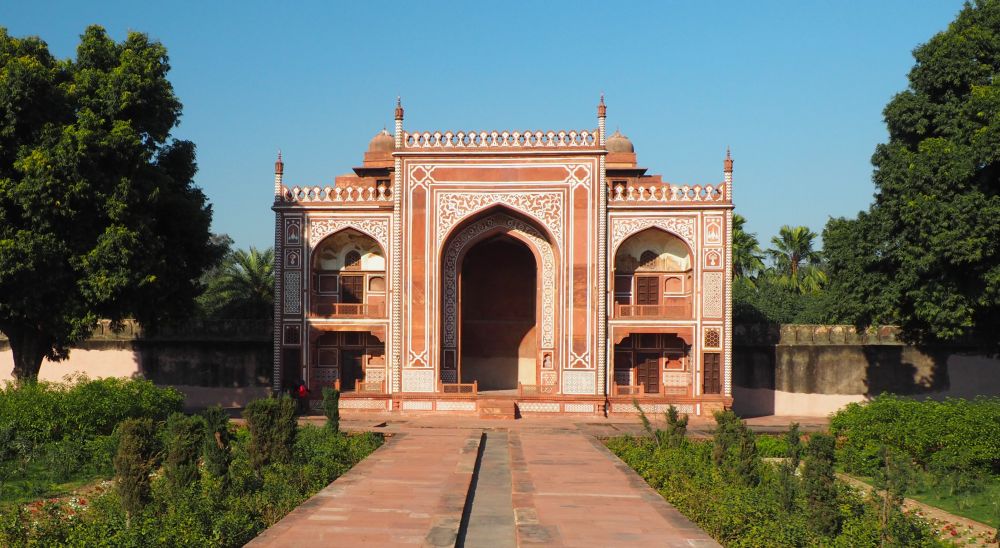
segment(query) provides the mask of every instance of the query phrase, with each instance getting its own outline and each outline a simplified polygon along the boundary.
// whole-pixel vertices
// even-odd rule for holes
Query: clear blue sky
[[[273,162],[277,148],[283,149],[288,184],[325,184],[359,164],[369,139],[391,120],[396,95],[403,96],[407,129],[576,129],[596,127],[595,108],[601,90],[607,95],[610,129],[619,128],[634,141],[641,165],[675,183],[720,181],[725,146],[733,147],[736,208],[765,245],[782,224],[805,224],[819,233],[829,216],[852,216],[872,201],[870,155],[886,137],[881,111],[888,100],[905,86],[913,48],[947,26],[962,5],[959,0],[664,2],[389,2],[147,2],[9,1],[0,2],[0,22],[14,35],[40,35],[58,57],[73,56],[80,32],[90,23],[102,24],[119,41],[130,29],[144,32],[167,45],[173,68],[170,77],[185,109],[175,136],[194,141],[198,148],[198,182],[214,204],[214,231],[231,234],[239,247],[272,245]]]

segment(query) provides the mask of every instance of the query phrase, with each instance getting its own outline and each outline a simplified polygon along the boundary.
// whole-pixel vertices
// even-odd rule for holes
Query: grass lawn
[[[18,505],[36,500],[57,497],[68,494],[90,484],[110,478],[90,471],[74,474],[63,480],[53,479],[52,473],[41,462],[32,462],[20,472],[0,481],[0,507]]]
[[[955,492],[946,485],[936,484],[929,474],[920,473],[916,485],[906,493],[907,498],[938,508],[952,514],[974,520],[989,526],[996,527],[1000,518],[1000,477],[992,476],[974,492]],[[872,486],[872,478],[854,475],[854,477]]]

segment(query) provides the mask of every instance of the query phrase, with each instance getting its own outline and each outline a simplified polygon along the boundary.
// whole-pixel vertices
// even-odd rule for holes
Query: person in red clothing
[[[297,406],[296,405],[298,414],[305,414],[308,409],[308,402],[309,390],[304,380],[300,379],[293,391],[293,396],[296,400]]]

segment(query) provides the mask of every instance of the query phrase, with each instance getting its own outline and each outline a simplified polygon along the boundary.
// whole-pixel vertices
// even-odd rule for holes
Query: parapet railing
[[[546,131],[467,131],[404,132],[403,149],[498,148],[567,148],[580,147],[593,148],[599,145],[598,130]]]
[[[683,302],[671,303],[666,303],[654,305],[641,305],[619,304],[615,304],[615,318],[648,318],[671,319],[690,319],[692,315],[691,296],[683,297]]]
[[[695,185],[663,183],[638,184],[612,183],[610,191],[609,201],[613,203],[636,202],[660,203],[665,202],[729,202],[726,183]]]
[[[367,185],[342,185],[282,187],[281,201],[288,203],[314,202],[333,203],[350,203],[363,202],[392,203],[392,192],[390,186],[384,183]]]
[[[478,381],[474,381],[473,383],[444,383],[439,381],[438,386],[439,392],[443,394],[461,394],[474,395],[478,394]]]
[[[313,316],[328,318],[333,317],[356,318],[386,318],[386,306],[382,303],[313,303],[312,308]]]

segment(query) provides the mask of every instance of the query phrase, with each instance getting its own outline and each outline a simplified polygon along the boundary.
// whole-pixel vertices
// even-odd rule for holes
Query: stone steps
[[[479,401],[479,414],[480,418],[489,419],[517,419],[517,408],[515,400],[511,399],[487,399]]]

